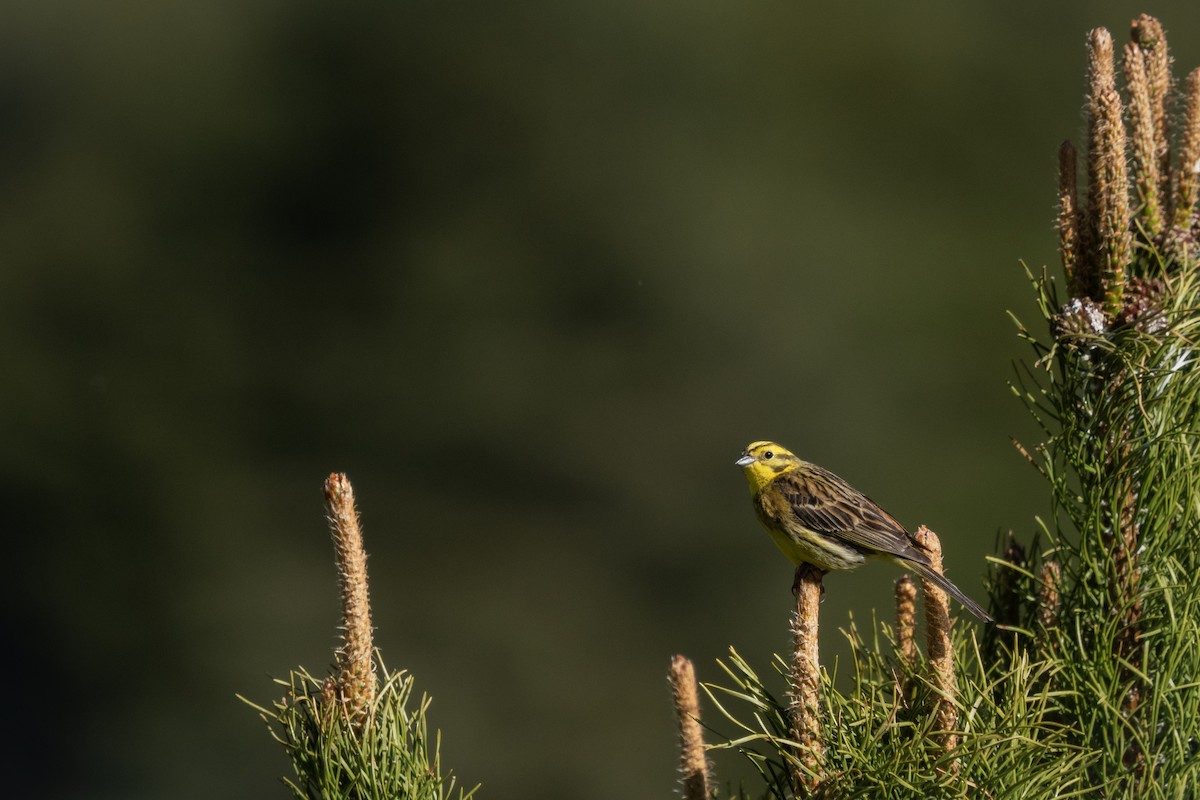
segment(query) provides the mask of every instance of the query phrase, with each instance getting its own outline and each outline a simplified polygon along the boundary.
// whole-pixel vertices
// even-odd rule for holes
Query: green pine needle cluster
[[[1052,619],[1038,619],[1035,567],[1028,564],[1015,584],[1024,586],[1025,601],[1012,623],[1038,635],[1040,653],[1057,666],[1056,683],[1065,690],[1060,702],[1062,718],[1076,720],[1075,737],[1099,751],[1088,777],[1095,786],[1116,785],[1144,797],[1176,797],[1175,790],[1200,784],[1200,586],[1195,579],[1200,565],[1200,458],[1200,372],[1196,344],[1200,329],[1200,292],[1195,267],[1166,260],[1149,243],[1142,248],[1141,268],[1161,281],[1160,307],[1153,327],[1128,325],[1085,335],[1073,332],[1044,343],[1025,333],[1039,357],[1024,379],[1021,394],[1048,433],[1036,462],[1052,487],[1053,514],[1038,561],[1056,563],[1061,571],[1059,611]],[[1072,303],[1059,304],[1053,283],[1043,276],[1035,281],[1043,316],[1056,328]]]
[[[295,778],[283,778],[296,800],[442,800],[453,797],[466,800],[475,792],[456,789],[453,774],[443,775],[440,760],[440,735],[429,736],[425,717],[431,700],[425,695],[413,704],[413,677],[402,670],[390,674],[380,663],[381,680],[377,695],[360,719],[348,714],[340,703],[329,704],[323,682],[302,668],[291,673],[289,680],[276,680],[285,690],[285,696],[267,709],[253,704],[267,724],[273,738],[282,745],[292,762]]]
[[[728,797],[782,800],[803,796],[830,798],[948,798],[952,797],[1031,798],[1086,796],[1092,789],[1085,777],[1097,754],[1074,743],[1067,726],[1059,719],[1063,689],[1057,686],[1051,662],[1031,659],[1027,648],[1010,652],[1007,660],[986,666],[984,652],[971,635],[954,636],[959,688],[960,745],[950,753],[941,748],[931,709],[935,690],[920,662],[909,666],[894,657],[894,631],[887,624],[872,624],[872,641],[866,642],[853,621],[843,632],[851,647],[849,686],[840,690],[836,672],[822,671],[826,743],[825,780],[812,795],[797,794],[791,776],[797,762],[797,747],[789,737],[787,705],[767,687],[766,682],[734,651],[720,665],[729,681],[728,685],[704,684],[704,689],[726,723],[734,726],[738,733],[710,747],[714,751],[731,750],[750,760],[762,778],[763,790],[728,792]],[[779,676],[787,676],[788,666],[779,656],[773,666]]]

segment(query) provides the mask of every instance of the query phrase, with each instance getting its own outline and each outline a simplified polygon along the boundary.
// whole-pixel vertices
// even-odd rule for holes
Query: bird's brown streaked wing
[[[806,464],[804,468],[792,471],[774,481],[789,502],[794,520],[805,528],[824,534],[837,536],[848,543],[865,551],[887,553],[920,563],[928,563],[928,557],[914,545],[905,528],[877,505],[838,476],[816,465]]]

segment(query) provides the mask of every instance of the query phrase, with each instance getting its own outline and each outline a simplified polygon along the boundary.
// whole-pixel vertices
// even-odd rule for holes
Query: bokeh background
[[[1055,265],[1052,219],[1057,143],[1080,133],[1086,30],[1104,24],[1123,42],[1129,19],[1146,10],[1165,21],[1181,75],[1200,63],[1200,3],[956,3],[480,2],[132,2],[0,4],[0,420],[8,689],[9,780],[13,798],[284,798],[285,758],[235,691],[267,704],[291,666],[327,667],[339,614],[320,488],[330,470],[348,471],[364,511],[378,642],[389,665],[413,670],[443,734],[443,762],[484,797],[667,797],[675,779],[674,735],[664,678],[670,654],[686,652],[709,681],[730,644],[761,666],[786,645],[791,570],[756,525],[734,459],[750,439],[773,438],[844,475],[906,522],[941,532],[953,578],[976,597],[998,532],[1030,533],[1047,494],[1007,440],[1037,436],[1006,384],[1024,350],[1005,311],[1035,315],[1019,261]],[[894,568],[876,564],[827,580],[822,646],[830,665],[841,647],[837,627],[888,608]],[[745,774],[725,758],[718,777]]]

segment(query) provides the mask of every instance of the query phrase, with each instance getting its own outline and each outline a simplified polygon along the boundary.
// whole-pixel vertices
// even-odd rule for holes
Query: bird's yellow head
[[[788,450],[774,442],[766,441],[757,441],[750,444],[735,463],[742,467],[752,493],[756,493],[778,476],[798,467],[802,464],[801,460]]]

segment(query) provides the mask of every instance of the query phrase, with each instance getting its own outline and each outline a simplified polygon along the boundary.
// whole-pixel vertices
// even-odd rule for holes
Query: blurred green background
[[[944,537],[951,576],[976,597],[997,531],[1030,532],[1047,494],[1007,437],[1037,438],[1005,382],[1025,352],[1004,312],[1035,315],[1018,259],[1054,265],[1055,148],[1080,132],[1087,29],[1105,24],[1124,42],[1130,18],[1149,10],[1165,22],[1181,75],[1200,63],[1200,3],[958,3],[476,2],[214,2],[11,2],[0,5],[0,186],[3,526],[9,554],[5,591],[15,798],[282,798],[286,761],[236,691],[265,703],[278,693],[267,677],[329,664],[339,615],[320,487],[330,470],[348,472],[364,512],[377,640],[389,665],[413,670],[444,736],[443,761],[485,797],[668,797],[675,780],[674,732],[664,678],[670,654],[688,653],[708,681],[731,643],[758,665],[786,646],[792,571],[755,522],[735,459],[748,440],[772,437],[848,478],[908,524],[927,523]],[[888,607],[894,567],[875,564],[828,580],[822,637],[828,663],[840,651],[837,626]],[[727,758],[717,776],[744,774]]]

